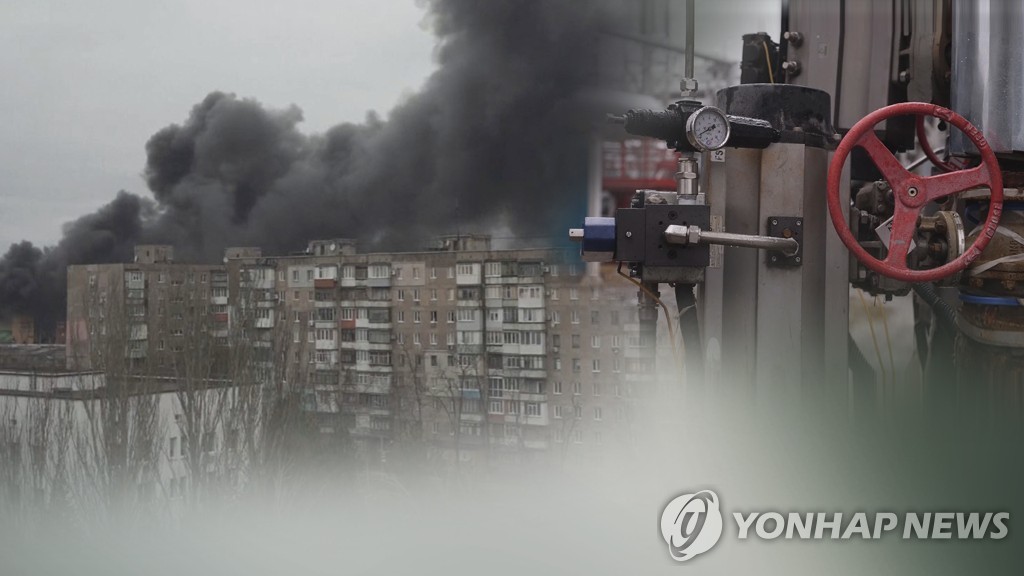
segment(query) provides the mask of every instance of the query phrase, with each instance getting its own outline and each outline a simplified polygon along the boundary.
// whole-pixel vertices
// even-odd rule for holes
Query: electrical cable
[[[885,335],[888,348],[888,352],[890,363],[890,372],[892,375],[893,384],[895,387],[895,378],[896,372],[894,360],[893,348],[887,320],[887,311],[883,303],[880,307],[882,311],[882,317],[884,333]],[[875,306],[878,306],[878,296],[875,296]]]
[[[652,292],[641,283],[635,279],[628,276],[621,271],[622,266],[622,262],[619,262],[616,271],[621,276],[636,286],[662,308],[667,326],[671,345],[673,352],[673,356],[677,364],[677,369],[681,370],[679,354],[679,348],[676,340],[670,314],[666,305],[656,294]]]
[[[886,372],[881,353],[870,312],[867,305],[863,290],[858,289],[858,294],[868,322],[869,328],[880,369],[882,373],[882,383],[883,389],[885,388],[886,378]]]
[[[767,41],[763,41],[763,46],[765,54],[770,83],[775,84],[771,61]]]
[[[684,361],[684,368],[687,373],[687,382],[702,382],[704,373],[703,356],[699,327],[696,314],[696,300],[693,284],[677,283],[674,287],[678,312],[677,321],[683,347]]]

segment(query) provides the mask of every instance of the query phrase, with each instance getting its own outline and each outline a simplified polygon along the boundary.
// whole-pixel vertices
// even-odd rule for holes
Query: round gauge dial
[[[686,132],[689,143],[699,151],[707,151],[720,149],[727,143],[730,133],[730,124],[724,112],[717,108],[710,106],[705,106],[692,113],[686,121]]]

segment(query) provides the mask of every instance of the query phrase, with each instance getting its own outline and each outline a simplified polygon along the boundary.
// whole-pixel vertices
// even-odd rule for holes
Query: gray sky
[[[48,244],[60,238],[60,225],[109,201],[119,189],[145,194],[146,188],[140,176],[145,162],[144,143],[154,132],[170,123],[183,121],[191,107],[214,89],[254,98],[273,108],[296,104],[304,111],[304,131],[317,132],[341,121],[360,121],[371,108],[385,114],[403,95],[418,88],[432,69],[433,36],[424,24],[425,12],[412,0],[230,0],[226,1],[172,0],[149,2],[134,0],[0,0],[0,226],[0,251],[21,238]]]
[[[52,245],[60,236],[60,225],[109,201],[120,188],[146,195],[141,173],[145,162],[144,144],[155,131],[171,123],[183,121],[191,108],[213,89],[256,99],[273,108],[297,104],[304,112],[303,130],[316,133],[342,121],[361,121],[369,109],[385,114],[406,94],[417,89],[433,68],[434,39],[415,0],[163,0],[156,2],[133,0],[0,0],[0,251],[21,238]],[[739,57],[741,32],[763,30],[778,35],[778,0],[699,0],[698,47],[729,58]],[[716,33],[725,26],[730,33]]]

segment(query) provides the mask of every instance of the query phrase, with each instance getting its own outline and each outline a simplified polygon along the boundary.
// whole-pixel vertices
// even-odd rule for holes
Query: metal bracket
[[[767,226],[766,235],[773,237],[791,238],[797,241],[800,249],[793,256],[786,256],[782,251],[767,251],[766,256],[766,264],[771,267],[798,267],[802,265],[803,239],[803,217],[794,217],[772,216],[767,219]]]

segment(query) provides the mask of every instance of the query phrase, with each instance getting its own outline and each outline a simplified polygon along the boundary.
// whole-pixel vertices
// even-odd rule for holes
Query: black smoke
[[[523,237],[554,237],[564,229],[567,204],[579,205],[586,168],[586,141],[590,117],[580,112],[580,96],[593,87],[600,16],[587,0],[433,0],[426,5],[438,39],[437,68],[420,91],[392,110],[384,121],[371,112],[362,124],[342,123],[319,135],[306,135],[297,128],[303,117],[297,106],[282,110],[267,109],[256,100],[213,91],[191,110],[184,122],[161,129],[147,141],[145,175],[152,200],[123,192],[107,206],[66,226],[64,237],[55,248],[39,249],[26,242],[14,245],[0,264],[0,312],[29,312],[49,327],[64,314],[64,270],[69,264],[129,261],[134,244],[148,242],[174,243],[179,260],[217,261],[227,246],[256,245],[273,254],[302,249],[311,238],[354,237],[373,249],[418,249],[439,232],[506,230]]]

